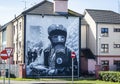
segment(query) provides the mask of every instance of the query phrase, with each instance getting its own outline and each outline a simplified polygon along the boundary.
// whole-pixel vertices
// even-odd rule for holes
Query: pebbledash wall
[[[35,71],[33,75],[32,73],[31,75],[31,71],[33,73],[33,68],[37,67],[37,69],[42,68],[37,65],[41,65],[45,66],[43,65],[44,59],[44,57],[39,53],[39,49],[40,50],[44,49],[43,50],[49,46],[50,44],[50,42],[48,38],[48,27],[53,24],[58,25],[62,25],[67,29],[67,33],[66,46],[70,48],[73,51],[75,51],[77,60],[78,68],[78,70],[76,76],[79,76],[80,70],[80,53],[79,55],[80,49],[80,43],[81,45],[80,40],[81,40],[80,37],[80,19],[81,21],[80,17],[72,16],[64,17],[66,16],[52,16],[48,15],[50,16],[44,15],[45,16],[37,15],[26,15],[26,20],[24,21],[26,21],[25,25],[26,23],[25,30],[25,56],[24,56],[26,68],[26,77],[35,77],[35,76],[39,77],[44,76],[46,77],[46,75],[42,75],[40,74],[41,72],[37,73]],[[31,63],[28,63],[29,59],[28,58],[28,52],[31,48],[32,51],[36,50],[37,52],[37,57],[34,61],[32,58]],[[66,77],[63,75],[62,75],[62,76]],[[57,76],[59,76],[58,74]],[[49,77],[51,77],[50,75]],[[63,59],[64,61],[64,58]]]

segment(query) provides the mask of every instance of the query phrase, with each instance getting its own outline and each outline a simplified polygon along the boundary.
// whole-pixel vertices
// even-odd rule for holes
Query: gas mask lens
[[[53,35],[55,36],[51,36],[53,37],[51,38],[54,43],[61,42],[65,42],[65,36],[61,35]]]

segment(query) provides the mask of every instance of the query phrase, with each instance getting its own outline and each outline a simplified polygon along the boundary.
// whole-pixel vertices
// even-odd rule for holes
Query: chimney
[[[54,0],[54,12],[62,13],[66,13],[67,15],[68,11],[68,0]]]

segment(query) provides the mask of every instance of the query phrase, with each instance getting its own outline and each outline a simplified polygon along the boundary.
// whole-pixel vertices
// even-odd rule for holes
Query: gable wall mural
[[[26,33],[25,53],[25,62],[27,67],[26,69],[26,73],[27,77],[32,77],[32,76],[36,77],[47,76],[71,76],[72,69],[72,65],[71,52],[75,52],[76,56],[74,59],[74,75],[77,76],[78,76],[79,64],[79,17],[69,17],[67,18],[63,16],[44,16],[44,17],[37,15],[27,15],[26,20]]]

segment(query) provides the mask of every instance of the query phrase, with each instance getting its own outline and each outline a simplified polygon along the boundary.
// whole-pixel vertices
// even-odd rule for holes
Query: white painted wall
[[[14,42],[13,42],[15,46],[14,47],[14,59],[13,57],[14,61],[21,61],[24,59],[22,59],[23,55],[23,49],[22,48],[24,47],[23,44],[24,43],[23,36],[24,33],[23,32],[24,26],[23,25],[24,21],[23,23],[23,17],[22,17],[18,19],[13,22],[13,28],[15,25],[15,31],[14,38]],[[21,42],[21,47],[20,49],[19,42]],[[20,21],[21,23],[21,30],[20,27]],[[17,60],[17,56],[18,56],[18,60]]]
[[[96,23],[95,22],[87,12],[85,12],[85,17],[84,18],[89,25],[87,37],[88,38],[87,42],[87,46],[90,50],[91,49],[92,52],[94,52],[92,53],[96,55]]]
[[[120,28],[120,24],[99,24],[98,29],[100,30],[98,30],[100,38],[101,37],[99,41],[99,54],[102,55],[119,55],[120,57],[120,48],[114,48],[114,42],[116,44],[120,44],[120,32],[114,32],[114,28]],[[109,52],[107,53],[101,53],[100,48],[101,48],[101,44],[109,44]],[[109,32],[109,33],[108,37],[102,37],[101,34],[101,28],[108,28]]]
[[[81,25],[81,48],[86,48],[86,35],[87,29],[86,25]]]

